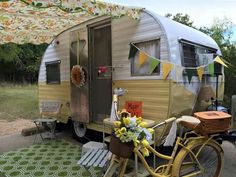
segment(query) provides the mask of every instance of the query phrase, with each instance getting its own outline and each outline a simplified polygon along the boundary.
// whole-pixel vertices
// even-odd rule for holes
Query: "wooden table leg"
[[[120,163],[119,177],[123,177],[125,173],[126,167],[129,159],[125,158],[121,158],[119,159]]]
[[[108,168],[106,171],[106,172],[103,177],[112,177],[112,176],[115,172],[116,170],[119,166],[119,160],[116,159],[118,158],[114,155],[112,155],[112,159]]]

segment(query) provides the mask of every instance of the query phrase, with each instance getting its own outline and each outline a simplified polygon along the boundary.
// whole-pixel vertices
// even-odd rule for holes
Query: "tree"
[[[210,27],[209,28],[205,27],[200,27],[199,30],[207,34],[213,38],[217,43],[220,47],[222,49],[229,47],[231,44],[232,46],[232,40],[231,42],[233,32],[232,30],[233,26],[232,22],[231,22],[226,18],[222,19],[215,19],[213,25]]]
[[[13,74],[21,70],[23,66],[22,62],[19,57],[19,56],[22,51],[18,46],[12,43],[7,43],[9,44],[1,45],[0,48],[0,80],[8,80],[15,81],[15,78],[16,74]]]
[[[19,45],[12,43],[7,43],[9,44],[0,45],[0,79],[1,81],[14,82],[30,82],[32,83],[37,81],[39,67],[41,59],[42,56],[47,46],[47,44],[35,45],[31,44],[27,44]]]
[[[191,19],[190,21],[190,16],[187,14],[178,13],[174,15],[173,15],[169,13],[168,12],[165,16],[172,19],[173,20],[188,26],[195,28],[193,25],[193,21]]]

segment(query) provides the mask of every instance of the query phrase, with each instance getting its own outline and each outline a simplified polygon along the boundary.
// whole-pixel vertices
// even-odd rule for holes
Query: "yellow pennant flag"
[[[200,82],[202,79],[202,77],[204,73],[204,67],[201,67],[197,68],[197,73],[199,77]]]
[[[139,67],[145,63],[149,56],[146,54],[140,51],[139,56]]]
[[[224,66],[227,67],[228,67],[222,60],[218,55],[214,60],[215,62],[219,63]]]
[[[173,67],[173,64],[169,63],[163,63],[165,62],[162,63],[163,69],[163,79],[166,79],[170,72]]]

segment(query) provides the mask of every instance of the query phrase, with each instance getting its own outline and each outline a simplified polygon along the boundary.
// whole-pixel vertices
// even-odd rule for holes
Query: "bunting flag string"
[[[228,66],[223,62],[219,56],[218,56],[213,60],[216,62],[228,68]]]
[[[228,64],[225,60],[225,62],[218,56],[216,56],[212,62],[208,63],[208,64],[196,67],[186,67],[178,65],[177,65],[173,63],[155,58],[149,55],[145,52],[143,51],[132,43],[130,43],[129,59],[134,58],[138,51],[138,60],[139,58],[138,66],[141,67],[145,62],[149,61],[150,71],[149,73],[152,74],[155,70],[156,67],[161,63],[163,67],[162,71],[163,79],[166,79],[168,76],[174,65],[176,66],[176,74],[177,78],[180,78],[182,74],[184,69],[185,69],[188,79],[189,83],[190,83],[193,76],[196,71],[200,81],[201,81],[206,67],[207,69],[209,74],[213,76],[214,76],[214,62],[216,62],[226,67],[228,67],[227,64]]]
[[[141,52],[139,54],[139,67],[143,65],[147,60],[149,56],[145,53]]]
[[[155,58],[150,57],[150,74],[152,74],[156,67],[159,65],[160,61],[155,59]]]
[[[136,47],[131,43],[130,45],[129,58],[128,56],[129,59],[134,57],[137,52],[138,52],[138,48]]]
[[[187,74],[189,84],[190,83],[193,75],[195,71],[195,69],[185,69],[185,70]]]
[[[162,63],[163,69],[163,79],[166,79],[170,72],[173,67],[173,64],[169,63],[162,62],[164,63]]]
[[[182,78],[184,68],[181,66],[176,65],[175,73],[176,75],[177,80],[180,79],[181,79],[181,76]]]
[[[208,66],[208,71],[210,75],[214,76],[214,63],[210,63]]]
[[[197,73],[199,77],[199,80],[202,81],[202,77],[204,73],[204,67],[198,67],[197,69]]]

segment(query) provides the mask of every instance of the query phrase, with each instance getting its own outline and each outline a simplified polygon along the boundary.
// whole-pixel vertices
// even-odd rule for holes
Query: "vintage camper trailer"
[[[57,102],[61,104],[58,120],[62,122],[66,123],[69,118],[73,119],[75,133],[79,136],[83,136],[83,131],[85,126],[90,129],[102,131],[101,125],[104,118],[109,117],[111,109],[112,95],[112,89],[119,87],[129,90],[126,94],[120,98],[119,108],[123,108],[128,103],[132,105],[132,103],[138,104],[142,117],[160,122],[167,118],[172,116],[189,115],[195,110],[198,104],[197,98],[201,90],[215,91],[216,85],[216,77],[209,75],[205,70],[202,80],[194,73],[189,83],[186,71],[179,68],[201,66],[213,61],[214,57],[221,54],[219,47],[213,39],[206,35],[192,28],[183,25],[149,11],[143,9],[140,19],[134,20],[129,17],[113,18],[102,16],[91,19],[65,31],[58,35],[55,39],[48,47],[43,57],[40,69],[38,84],[39,90],[39,100],[40,104],[47,102]],[[140,66],[138,52],[129,58],[130,48],[134,46],[148,55],[161,61],[150,73],[150,60],[145,60]],[[71,71],[74,65],[80,65],[79,69],[83,76],[77,86],[71,80]],[[168,77],[163,79],[163,67],[162,60],[173,64]],[[218,93],[218,97],[222,97],[224,80],[223,74],[219,76]],[[223,68],[219,68],[221,73]]]

